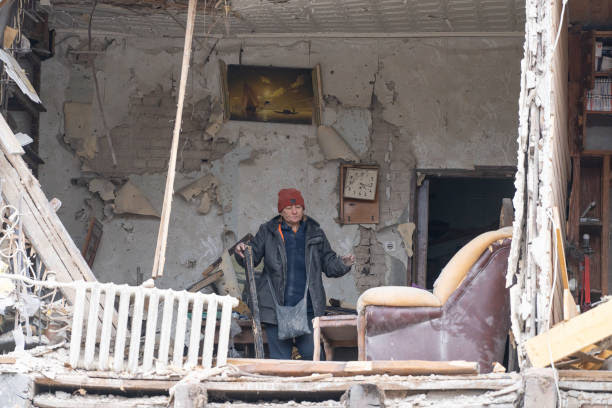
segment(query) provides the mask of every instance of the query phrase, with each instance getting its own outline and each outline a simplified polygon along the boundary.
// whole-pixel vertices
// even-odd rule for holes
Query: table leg
[[[312,322],[313,326],[313,340],[314,344],[313,357],[313,361],[320,361],[320,344],[321,346],[320,332],[319,317],[315,317]]]
[[[331,343],[324,337],[323,336],[322,342],[323,340],[324,352],[325,350],[326,361],[333,361],[333,347]]]

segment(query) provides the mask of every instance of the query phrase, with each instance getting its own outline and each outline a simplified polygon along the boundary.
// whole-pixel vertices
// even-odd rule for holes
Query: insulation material
[[[97,139],[92,133],[91,123],[92,111],[92,105],[88,104],[71,102],[64,103],[64,117],[65,141],[75,149],[77,155],[83,158],[89,159],[93,159],[98,151]]]
[[[140,189],[129,180],[118,192],[115,201],[115,205],[114,212],[117,214],[134,214],[139,215],[160,217],[159,213],[152,205],[148,199]]]
[[[410,222],[408,223],[404,223],[398,225],[397,229],[402,238],[408,257],[413,257],[413,234],[416,227],[414,223]]]
[[[113,183],[107,180],[99,178],[94,178],[89,183],[89,190],[93,193],[98,193],[103,201],[110,201],[115,199],[115,187]]]
[[[4,49],[8,49],[12,47],[13,42],[18,34],[18,30],[15,29],[9,26],[6,26],[4,30],[3,47]]]
[[[358,162],[359,158],[353,150],[337,131],[333,127],[327,126],[318,126],[317,137],[319,145],[326,159],[329,160],[340,159],[352,162]]]
[[[0,60],[2,60],[5,66],[6,71],[9,76],[17,85],[21,91],[33,101],[39,104],[42,103],[33,86],[29,80],[26,74],[14,57],[4,50],[0,48]]]

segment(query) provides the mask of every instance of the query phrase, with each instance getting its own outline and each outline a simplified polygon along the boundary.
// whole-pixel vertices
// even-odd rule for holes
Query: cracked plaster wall
[[[175,190],[204,175],[213,174],[219,182],[210,213],[203,215],[197,213],[198,204],[174,195],[166,268],[160,287],[182,288],[197,280],[202,270],[236,239],[249,232],[255,233],[260,223],[275,215],[277,189],[293,186],[303,190],[308,214],[321,223],[338,254],[354,252],[359,262],[354,270],[342,279],[326,279],[327,295],[354,305],[362,290],[384,284],[406,284],[406,266],[409,259],[396,226],[409,220],[411,172],[413,168],[471,168],[475,165],[515,165],[517,112],[522,39],[442,38],[438,39],[280,40],[222,40],[204,63],[214,42],[196,41],[188,85],[182,143],[189,138],[189,158],[180,157]],[[146,280],[151,270],[159,219],[113,215],[106,204],[82,185],[70,183],[70,178],[110,177],[118,185],[129,180],[140,188],[156,209],[161,211],[167,157],[163,151],[171,136],[174,105],[170,102],[178,83],[182,48],[181,40],[121,38],[96,39],[96,64],[108,121],[120,164],[115,169],[110,162],[87,61],[79,60],[68,50],[83,48],[83,37],[59,37],[56,56],[43,64],[42,97],[49,112],[41,115],[40,153],[45,162],[39,174],[46,193],[63,201],[59,214],[79,247],[83,244],[89,214],[104,220],[104,234],[93,269],[99,280],[136,283],[136,267],[140,267]],[[301,67],[321,64],[324,101],[323,124],[333,126],[364,161],[380,164],[381,222],[378,226],[341,226],[335,221],[338,216],[338,161],[325,161],[318,145],[315,126],[235,122],[226,122],[214,136],[204,133],[220,110],[218,62]],[[64,102],[91,103],[91,129],[97,148],[93,161],[75,156],[74,140],[65,138]],[[162,117],[152,126],[148,126],[151,116]],[[156,158],[149,148],[153,146],[160,151]],[[140,168],[136,160],[146,160]]]

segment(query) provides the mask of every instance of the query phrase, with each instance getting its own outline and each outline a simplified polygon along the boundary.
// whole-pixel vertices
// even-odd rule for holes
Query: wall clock
[[[377,224],[379,221],[379,195],[377,191],[379,168],[377,165],[359,164],[340,164],[339,196],[340,206],[339,208],[340,224]]]
[[[344,197],[349,198],[373,201],[376,197],[378,173],[378,168],[347,167],[344,183]]]

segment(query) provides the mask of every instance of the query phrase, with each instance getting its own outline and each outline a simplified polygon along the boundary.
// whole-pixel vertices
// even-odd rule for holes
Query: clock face
[[[376,196],[377,182],[378,169],[368,168],[348,167],[346,170],[344,189],[344,197],[365,200],[374,200]]]

